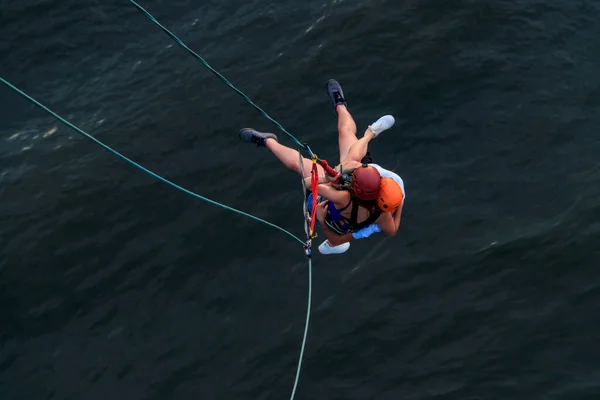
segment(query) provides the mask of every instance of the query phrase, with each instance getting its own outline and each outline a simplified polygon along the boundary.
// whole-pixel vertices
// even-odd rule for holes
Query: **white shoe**
[[[331,246],[327,240],[325,240],[318,248],[320,253],[325,255],[334,254],[341,254],[345,252],[349,249],[351,243],[347,242],[337,246]]]
[[[369,125],[369,129],[377,136],[382,132],[386,130],[391,128],[395,123],[395,118],[391,115],[385,115],[380,118],[375,122],[371,125]]]

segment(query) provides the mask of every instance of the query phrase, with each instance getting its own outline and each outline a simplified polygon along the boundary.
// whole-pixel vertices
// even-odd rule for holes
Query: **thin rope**
[[[71,123],[60,116],[0,76],[0,80],[10,88],[17,92],[61,122],[65,124],[111,153],[116,156],[136,167],[157,179],[181,191],[194,197],[230,211],[240,214],[277,229],[290,236],[303,245],[306,243],[287,230],[279,226],[265,220],[242,211],[207,198],[180,186],[161,176],[146,168],[113,149]]]
[[[312,285],[312,260],[309,256],[308,261],[309,282],[308,293],[308,299],[306,319],[304,332],[299,359],[295,380],[293,388],[291,395],[290,400],[293,400],[295,395],[300,375],[302,362],[304,354],[308,331],[311,311]]]
[[[261,108],[252,101],[248,96],[238,89],[221,74],[213,68],[200,56],[181,41],[178,37],[165,27],[153,16],[139,4],[133,0],[129,0],[132,4],[142,12],[151,21],[161,28],[165,33],[197,59],[223,82],[237,93],[247,102],[257,110],[265,117],[275,124],[281,131],[285,133],[297,144],[302,148],[308,151],[310,151],[307,145],[302,143],[282,126],[281,124],[272,118]]]
[[[113,149],[63,118],[0,76],[0,81],[16,92],[42,109],[58,120],[111,153],[144,172],[174,188],[201,200],[233,212],[243,215],[279,230],[288,235],[305,246],[306,243],[290,232],[279,226],[247,213],[207,198],[180,186],[146,168]],[[308,271],[309,275],[308,282],[308,302],[305,326],[296,375],[290,400],[293,400],[295,395],[299,380],[302,362],[306,344],[311,311],[312,287],[312,260],[310,256],[308,258]]]
[[[161,28],[165,33],[186,50],[219,78],[224,83],[237,93],[247,102],[257,110],[265,117],[275,124],[281,131],[285,133],[301,148],[307,151],[312,156],[314,155],[312,151],[307,145],[302,143],[290,133],[278,122],[272,118],[263,110],[257,105],[245,94],[238,89],[222,75],[208,64],[204,59],[186,45],[174,34],[160,23],[146,10],[140,5],[133,0],[129,0],[132,4],[142,12],[151,21]],[[306,340],[309,325],[312,284],[312,274],[311,259],[309,256],[309,285],[308,306],[304,337],[302,344],[298,368],[291,398],[293,400],[294,398],[299,378],[301,366]],[[304,178],[304,169],[303,171],[303,180]],[[301,163],[303,169],[302,160]]]
[[[311,307],[312,289],[312,260],[309,255],[308,262],[309,279],[308,298],[307,313],[304,334],[299,359],[295,380],[290,400],[293,400],[294,398],[299,380],[301,368],[307,337],[309,325]],[[307,200],[305,178],[305,171],[302,154],[298,150],[300,167],[302,174],[301,180],[303,191],[303,198],[304,228],[307,239],[307,243],[311,243],[310,234],[309,230],[310,226],[311,218],[307,208]]]
[[[305,180],[305,171],[304,167],[303,158],[299,150],[298,152],[299,156],[299,163],[302,174],[301,180],[303,191],[303,200],[304,198],[303,205],[304,223],[304,227],[305,233],[307,238],[310,238],[310,214],[308,211],[307,202],[307,198]]]

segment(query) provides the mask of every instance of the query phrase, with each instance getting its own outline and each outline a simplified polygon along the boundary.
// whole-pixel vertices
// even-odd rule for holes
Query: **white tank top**
[[[372,166],[378,170],[382,178],[391,178],[398,183],[398,184],[402,190],[403,196],[403,200],[406,196],[406,194],[403,181],[398,175],[391,171],[387,170],[383,168],[377,164],[367,164],[371,166]]]

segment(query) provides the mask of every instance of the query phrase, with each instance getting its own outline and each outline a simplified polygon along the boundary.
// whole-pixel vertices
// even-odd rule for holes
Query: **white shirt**
[[[382,178],[391,178],[398,183],[398,184],[402,190],[403,196],[403,200],[405,197],[405,190],[403,180],[398,175],[391,171],[387,170],[383,168],[377,164],[367,164],[371,166],[372,166],[378,170]]]

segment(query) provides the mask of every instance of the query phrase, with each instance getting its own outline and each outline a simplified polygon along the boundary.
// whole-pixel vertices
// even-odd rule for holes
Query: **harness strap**
[[[329,165],[326,160],[322,159],[320,159],[319,162],[320,164],[323,168],[326,174],[327,174],[332,177],[338,177],[342,174],[341,173],[336,171],[330,166]]]
[[[353,231],[357,231],[373,223],[378,219],[382,212],[381,210],[377,209],[369,214],[368,218],[364,221],[360,223],[357,223],[357,219],[359,207],[360,207],[357,201],[356,202],[354,198],[349,225]]]
[[[351,227],[353,227],[357,226],[357,218],[358,214],[359,206],[358,202],[353,199],[350,221],[349,222]]]
[[[316,214],[318,191],[318,180],[319,180],[317,164],[317,159],[315,155],[313,158],[313,163],[311,173],[312,202],[311,223],[310,225],[309,236],[310,239],[315,238],[314,230],[316,221]]]
[[[374,210],[376,211],[372,212],[366,220],[356,226],[356,231],[357,231],[373,223],[378,219],[382,212],[381,210]]]

